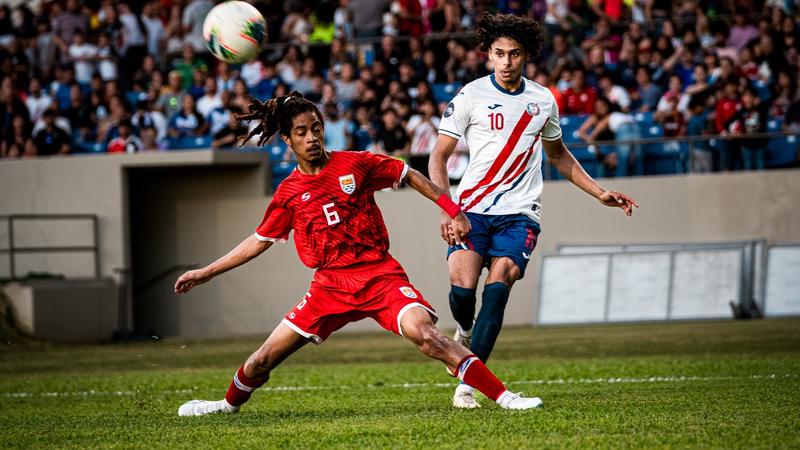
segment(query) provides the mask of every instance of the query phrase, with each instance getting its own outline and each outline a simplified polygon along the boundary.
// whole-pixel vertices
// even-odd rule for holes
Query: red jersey
[[[721,133],[727,129],[728,122],[735,116],[740,106],[739,102],[735,99],[723,98],[717,103],[716,107],[715,124],[717,131]]]
[[[572,88],[569,88],[564,91],[564,95],[566,107],[564,114],[590,114],[594,112],[594,104],[596,100],[596,92],[594,88],[590,87],[584,87],[583,91],[577,91]]]
[[[287,241],[290,230],[294,230],[294,239],[299,257],[306,266],[317,269],[346,269],[354,266],[383,261],[388,257],[389,242],[387,230],[373,195],[375,191],[390,187],[404,178],[408,168],[402,161],[390,157],[364,152],[333,152],[327,165],[316,175],[306,175],[296,169],[279,185],[261,223],[256,230],[258,240]]]

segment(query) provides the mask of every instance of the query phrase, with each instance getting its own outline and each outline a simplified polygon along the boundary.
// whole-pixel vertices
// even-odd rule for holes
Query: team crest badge
[[[340,176],[339,178],[340,186],[344,193],[350,195],[355,191],[356,185],[355,179],[353,174],[347,174],[349,175]]]
[[[527,113],[532,116],[537,116],[540,112],[540,108],[538,104],[539,103],[528,103],[526,109]]]
[[[455,107],[454,103],[450,102],[447,106],[443,114],[445,118],[449,118],[454,112]]]
[[[407,286],[402,286],[404,287],[399,288],[400,292],[405,296],[409,298],[416,299],[417,295],[411,287]]]

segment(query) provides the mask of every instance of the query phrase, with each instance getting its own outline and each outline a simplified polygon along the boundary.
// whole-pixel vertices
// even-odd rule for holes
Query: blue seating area
[[[434,98],[437,103],[448,102],[452,99],[461,87],[461,83],[435,83],[431,86]]]
[[[211,136],[197,136],[194,137],[168,138],[168,147],[172,150],[186,150],[208,148],[211,146],[212,140]]]
[[[798,144],[797,136],[786,136],[784,137],[772,138],[768,144],[766,158],[766,166],[770,168],[778,168],[792,166],[798,159]],[[773,132],[782,131],[782,121],[773,119],[768,121],[767,126],[767,132]]]

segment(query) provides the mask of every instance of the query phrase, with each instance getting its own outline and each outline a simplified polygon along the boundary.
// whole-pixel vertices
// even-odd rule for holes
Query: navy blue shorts
[[[540,227],[538,223],[523,214],[507,215],[489,215],[466,212],[466,214],[470,221],[472,228],[467,237],[467,241],[462,245],[456,245],[448,247],[448,257],[454,252],[460,250],[470,250],[476,252],[483,258],[484,266],[489,267],[492,257],[509,257],[521,271],[519,279],[523,278],[527,264],[536,245],[540,231]]]

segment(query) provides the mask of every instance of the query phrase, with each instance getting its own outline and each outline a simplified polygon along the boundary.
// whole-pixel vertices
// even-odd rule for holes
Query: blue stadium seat
[[[587,115],[568,115],[560,118],[560,125],[562,129],[562,138],[565,143],[569,143],[580,142],[580,139],[578,135],[578,130],[583,123],[588,117]]]
[[[651,144],[644,145],[645,169],[645,174],[662,175],[679,174],[688,172],[689,152],[689,143],[674,141],[665,143]],[[657,124],[653,124],[645,129],[644,138],[654,138],[663,137],[663,128]]]
[[[792,135],[783,137],[771,138],[768,144],[766,158],[766,166],[769,168],[775,168],[792,166],[797,162],[798,156],[798,136]]]
[[[171,150],[183,150],[196,149],[211,148],[212,136],[199,136],[196,137],[168,138],[168,148]]]
[[[588,174],[594,178],[598,178],[603,176],[603,168],[595,153],[591,151],[586,147],[577,147],[570,150],[573,155]],[[609,150],[602,146],[599,151],[604,152]]]
[[[654,118],[652,112],[639,112],[634,115],[635,120],[637,121],[641,129],[645,129],[651,127],[655,123]]]
[[[756,91],[759,98],[763,103],[767,101],[772,97],[772,92],[768,83],[762,80],[758,80],[753,83],[753,87]]]
[[[651,152],[646,154],[645,169],[647,174],[662,175],[667,175],[688,173],[688,167],[690,159],[690,151],[688,142],[675,142],[664,143],[661,147],[661,153]]]
[[[96,142],[94,143],[84,143],[73,147],[74,151],[72,152],[75,154],[98,154],[106,152],[106,143]]]
[[[460,83],[434,83],[432,86],[432,91],[434,98],[437,103],[448,102],[453,98],[458,91],[461,86]]]
[[[293,162],[277,161],[271,164],[272,176],[272,186],[273,190],[287,177],[289,176],[294,169],[297,164]]]
[[[126,93],[126,99],[129,105],[134,109],[137,107],[139,101],[147,98],[146,93],[134,92],[135,91],[130,91]]]

